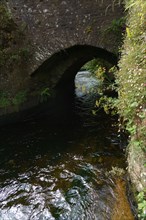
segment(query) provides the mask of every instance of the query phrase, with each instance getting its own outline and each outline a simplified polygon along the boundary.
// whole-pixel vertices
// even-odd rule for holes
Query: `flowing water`
[[[53,114],[43,119],[26,122],[1,128],[0,133],[0,220],[52,220],[56,219],[61,220],[105,220],[112,219],[131,220],[133,219],[125,193],[124,181],[110,177],[106,174],[114,167],[125,168],[125,158],[123,152],[123,143],[117,132],[116,119],[106,116],[103,112],[92,116],[91,111],[94,106],[96,95],[86,96],[85,91],[81,92],[81,87],[76,89],[77,98],[72,113],[68,112],[60,122]],[[119,201],[119,197],[122,202],[122,209]],[[82,74],[80,74],[79,81]]]

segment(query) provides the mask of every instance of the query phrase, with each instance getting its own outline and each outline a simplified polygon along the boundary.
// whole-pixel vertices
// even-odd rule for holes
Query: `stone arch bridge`
[[[115,54],[118,50],[119,44],[119,40],[111,27],[112,21],[121,18],[123,15],[123,8],[120,0],[34,0],[2,0],[8,9],[14,22],[23,30],[25,36],[25,40],[23,40],[23,47],[27,48],[28,47],[31,54],[23,68],[15,72],[14,77],[10,77],[11,80],[7,79],[7,84],[10,84],[10,88],[15,82],[15,91],[23,89],[29,91],[27,104],[20,106],[20,109],[28,108],[38,104],[34,97],[31,99],[32,95],[40,88],[50,87],[53,88],[60,82],[72,82],[75,75],[82,65],[95,57],[98,57],[106,60],[113,64],[116,64],[117,58]],[[13,112],[14,108],[12,106],[8,112]],[[70,71],[70,77],[67,76]]]

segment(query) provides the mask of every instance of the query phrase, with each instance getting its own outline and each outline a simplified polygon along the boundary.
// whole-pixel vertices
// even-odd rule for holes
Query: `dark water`
[[[115,183],[113,179],[107,177],[106,172],[112,169],[113,167],[125,168],[125,160],[121,144],[121,140],[119,136],[115,125],[116,120],[101,113],[96,116],[90,115],[94,100],[81,95],[76,101],[73,111],[64,116],[63,121],[54,119],[53,115],[40,120],[33,120],[29,122],[9,126],[1,128],[0,133],[0,220],[27,220],[31,219],[38,220],[52,220],[56,219],[61,220],[98,220],[111,219],[117,194],[115,192]]]

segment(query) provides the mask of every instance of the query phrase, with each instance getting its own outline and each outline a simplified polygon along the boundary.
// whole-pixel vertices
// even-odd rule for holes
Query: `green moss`
[[[10,101],[8,97],[8,94],[1,92],[0,93],[0,108],[5,108],[9,106],[10,105]]]
[[[3,4],[1,2],[0,5],[0,29],[3,30],[10,32],[9,31],[11,30],[12,24],[12,20],[10,15]],[[14,26],[14,23],[13,24]]]
[[[23,103],[27,100],[27,91],[19,91],[12,100],[12,103],[16,106],[18,106]]]
[[[0,108],[6,108],[10,106],[16,106],[17,108],[27,100],[27,92],[26,90],[22,90],[18,92],[13,97],[9,94],[5,92],[0,92]]]
[[[21,64],[21,60],[25,60],[29,58],[30,56],[30,52],[29,48],[24,48],[23,45],[23,41],[25,40],[24,29],[24,24],[18,28],[17,24],[15,24],[15,23],[11,17],[11,16],[6,7],[1,3],[0,4],[0,67],[11,65],[17,63],[17,66],[20,62]]]

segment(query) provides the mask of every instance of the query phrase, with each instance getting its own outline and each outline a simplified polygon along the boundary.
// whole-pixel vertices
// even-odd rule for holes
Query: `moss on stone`
[[[11,105],[13,100],[18,93],[23,89],[22,85],[23,69],[31,55],[30,51],[30,47],[26,42],[26,38],[24,30],[22,27],[17,25],[12,18],[10,13],[3,3],[0,3],[0,79],[1,77],[0,84],[0,93],[5,95],[0,96],[0,108],[4,107],[5,108]],[[25,45],[27,45],[27,49],[26,47]]]

